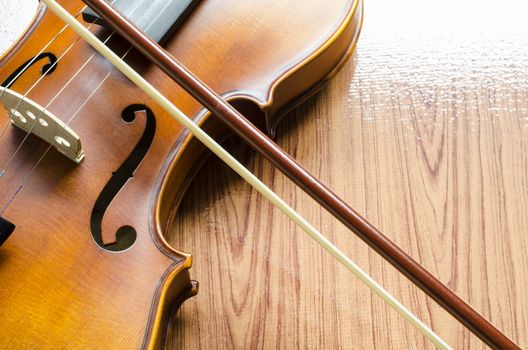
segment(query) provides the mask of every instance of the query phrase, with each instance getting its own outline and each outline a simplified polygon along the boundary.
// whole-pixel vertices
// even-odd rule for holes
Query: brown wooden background
[[[365,24],[354,60],[319,94],[286,118],[280,126],[277,142],[418,260],[520,344],[524,348],[528,347],[528,155],[528,29],[525,18],[527,9],[523,2],[512,0],[500,2],[468,0],[462,1],[379,0],[366,2]],[[200,295],[185,303],[172,330],[170,341],[173,348],[285,348],[412,349],[430,348],[430,344],[309,239],[288,220],[217,160],[210,158],[188,192],[169,238],[175,247],[194,254],[193,277],[201,282]],[[228,145],[254,172],[332,239],[375,278],[457,349],[483,349],[482,343],[302,193],[272,167],[234,139]],[[33,0],[13,1],[0,0],[2,23],[0,41],[4,49],[24,24],[19,12],[32,6]]]

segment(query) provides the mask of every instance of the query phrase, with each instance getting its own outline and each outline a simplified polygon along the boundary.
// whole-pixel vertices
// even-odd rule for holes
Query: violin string
[[[67,122],[66,125],[68,126],[77,116],[89,101],[101,87],[104,83],[115,70],[115,67],[112,68],[105,76],[89,95],[82,103]],[[168,1],[167,3],[153,20],[145,29],[145,31],[149,29],[159,18],[170,4]],[[132,44],[120,59],[124,60],[134,47]]]
[[[5,212],[22,189],[27,183],[40,164],[43,160],[47,153],[51,150],[52,146],[50,144],[44,152],[24,178],[21,183],[10,197],[0,212],[0,217]],[[77,109],[65,124],[67,127],[72,122],[88,102],[95,94],[109,77],[115,70],[114,65],[112,68],[99,83]],[[56,98],[95,55],[95,53],[93,53],[78,71],[74,75],[62,88],[60,92],[50,101],[44,110],[46,110],[49,106]],[[144,30],[148,30],[159,18],[163,12],[171,4],[168,1],[167,3],[158,14]],[[17,149],[5,168],[0,171],[0,174],[5,173],[11,162],[14,158],[18,149]],[[131,45],[120,59],[124,60],[134,47]],[[142,2],[139,2],[137,6],[132,10],[128,16],[132,15]],[[115,31],[102,43],[106,44],[107,42],[115,33]],[[27,138],[29,133],[24,137]],[[19,147],[20,150],[21,145]]]
[[[21,70],[6,84],[5,88],[9,89],[14,83],[37,59],[56,39],[62,35],[62,33],[70,26],[65,25],[59,32],[55,34],[35,56],[25,64]],[[11,113],[0,131],[0,139],[1,139],[9,124],[9,121],[12,116]],[[86,6],[78,12],[74,17],[78,17],[86,8]],[[2,90],[0,94],[0,100],[1,100],[6,90]],[[52,67],[51,66],[42,74],[45,75],[49,72]]]
[[[46,77],[49,72],[57,66],[57,65],[65,56],[75,45],[81,38],[77,38],[73,43],[69,45],[65,51],[58,57],[56,61],[51,64],[47,69],[37,80],[24,94],[19,100],[16,105],[11,111],[6,121],[1,134],[0,133],[0,138],[2,137],[10,122],[14,115],[18,110],[22,102],[33,89],[40,84],[41,81]],[[13,154],[7,163],[10,163],[23,144],[26,140],[28,136],[32,131],[36,124],[39,119],[35,119],[32,125],[22,141],[16,150],[14,156]],[[7,166],[0,170],[0,181],[5,173]],[[80,15],[86,8],[86,6],[76,14],[76,17]],[[40,52],[39,54],[43,52],[50,45],[46,45]],[[16,76],[18,77],[23,73],[25,69]],[[87,27],[91,29],[92,24]],[[70,26],[66,26],[65,25],[64,30]],[[2,90],[2,95],[6,91]],[[15,82],[12,79],[11,83]],[[27,68],[28,64],[24,67]],[[39,56],[37,55],[35,58]]]
[[[33,122],[16,149],[5,164],[3,168],[0,169],[0,180],[5,174],[13,161],[31,134],[39,119],[45,111],[47,111],[49,107],[69,85],[81,72],[92,59],[96,55],[93,53],[63,86],[59,91],[43,109],[39,113],[33,120]],[[8,121],[12,118],[13,114],[17,111],[24,98],[36,87],[45,76],[44,73],[30,88],[22,97],[18,102],[18,103],[9,116]],[[78,37],[46,72],[46,73],[50,71],[73,47],[81,38]],[[135,5],[130,11],[129,16],[133,14],[145,0],[142,0]],[[112,38],[115,33],[115,30],[105,39],[104,43],[107,43]],[[88,27],[89,30],[93,25],[93,22]],[[159,13],[156,19],[161,15]],[[112,3],[117,0],[113,0]]]
[[[237,173],[276,207],[291,219],[306,233],[339,262],[357,277],[375,293],[433,343],[437,347],[441,349],[452,349],[449,345],[364,271],[353,261],[283,200],[237,160],[211,137],[165,97],[124,61],[98,39],[54,0],[42,0],[64,21],[71,25],[73,29],[143,91],[154,100],[168,113]]]

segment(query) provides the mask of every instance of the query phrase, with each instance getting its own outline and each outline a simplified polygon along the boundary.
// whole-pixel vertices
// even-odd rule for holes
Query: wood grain
[[[403,0],[394,5],[385,0],[379,4],[367,3],[365,25],[355,58],[327,88],[283,121],[277,137],[278,143],[471,304],[522,346],[528,347],[528,294],[523,286],[528,283],[527,194],[528,78],[527,29],[522,26],[519,4],[509,2],[500,10],[467,0],[454,11],[454,0],[437,4]],[[267,203],[216,159],[209,159],[187,194],[170,236],[173,245],[194,255],[193,277],[201,282],[199,295],[184,305],[173,329],[172,348],[292,348],[423,349],[431,346],[402,320]],[[483,349],[484,345],[321,209],[260,157],[256,157],[240,141],[231,140],[228,147],[268,184],[324,232],[456,348]]]

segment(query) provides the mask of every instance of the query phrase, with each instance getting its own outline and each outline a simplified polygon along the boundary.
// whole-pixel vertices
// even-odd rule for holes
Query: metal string
[[[48,152],[52,149],[52,145],[49,145],[41,156],[32,168],[26,175],[19,186],[8,200],[0,212],[0,217],[5,212],[18,194],[27,183]],[[87,103],[95,94],[109,77],[115,69],[113,66],[112,68],[90,94],[82,103],[72,116],[66,123],[66,127],[75,119]],[[96,54],[95,51],[75,73],[47,105],[44,109],[45,112],[49,106],[82,70]],[[21,147],[30,134],[31,130],[30,128],[30,132],[26,134],[20,145],[18,147],[4,169],[0,171],[0,178],[5,172]],[[171,2],[168,2],[147,27],[145,30],[148,30],[159,18],[163,12]],[[123,61],[133,48],[131,45],[121,58]],[[141,1],[127,16],[131,16],[144,0]],[[106,44],[115,33],[114,30],[106,39],[103,43]],[[38,120],[38,116],[35,120]]]

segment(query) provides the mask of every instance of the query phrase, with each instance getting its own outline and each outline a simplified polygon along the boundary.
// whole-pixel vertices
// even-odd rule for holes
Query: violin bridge
[[[10,117],[12,124],[26,132],[33,134],[51,145],[61,153],[73,161],[78,164],[84,159],[84,153],[81,146],[80,138],[77,134],[58,118],[44,108],[33,101],[23,96],[12,90],[0,86],[0,101]]]

